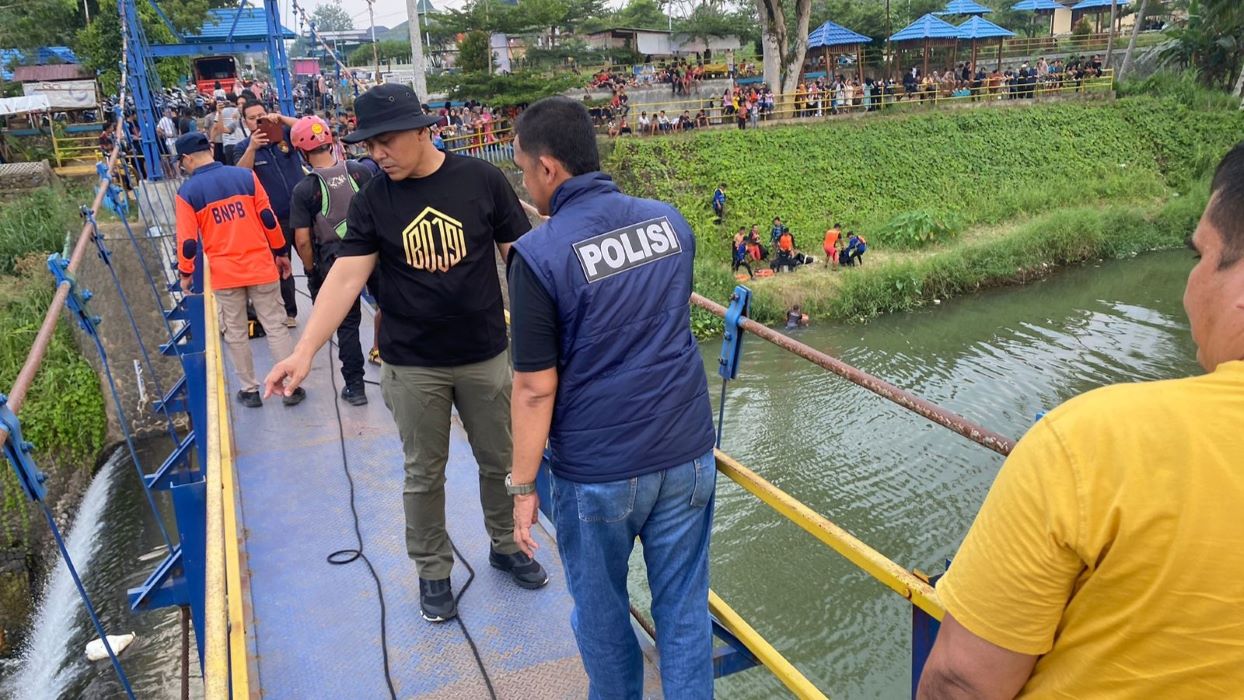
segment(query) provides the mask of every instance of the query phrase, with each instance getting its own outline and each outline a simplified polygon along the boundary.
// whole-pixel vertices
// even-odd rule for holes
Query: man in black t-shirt
[[[350,143],[363,141],[386,177],[377,176],[353,198],[339,255],[320,290],[320,300],[293,355],[270,372],[265,387],[270,395],[288,377],[287,394],[307,377],[314,355],[345,316],[373,270],[379,268],[382,281],[378,301],[384,316],[379,342],[382,359],[382,396],[394,415],[405,454],[404,500],[407,550],[418,569],[422,615],[428,621],[441,622],[457,615],[449,578],[454,559],[445,526],[445,470],[448,454],[451,409],[456,406],[480,469],[480,498],[491,546],[490,565],[510,573],[518,586],[531,589],[547,584],[547,572],[514,544],[512,501],[506,487],[511,463],[510,395],[512,378],[506,350],[508,345],[495,250],[507,257],[511,244],[531,227],[516,195],[501,171],[486,161],[437,151],[428,130],[439,118],[425,113],[414,92],[404,85],[389,82],[371,89],[355,101],[358,129],[343,140]]]

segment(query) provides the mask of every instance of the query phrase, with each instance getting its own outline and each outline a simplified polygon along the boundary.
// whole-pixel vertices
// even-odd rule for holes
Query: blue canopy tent
[[[971,64],[974,69],[977,64],[977,50],[980,41],[998,40],[998,67],[1001,68],[1002,58],[1002,45],[1004,39],[1016,36],[1013,32],[997,25],[976,15],[959,26],[960,40],[971,42]]]
[[[1109,12],[1112,5],[1112,0],[1083,0],[1071,7],[1073,26],[1083,14],[1092,13],[1096,14],[1096,32],[1101,33],[1101,17],[1104,12]],[[1117,7],[1121,8],[1130,4],[1130,0],[1117,0]],[[1118,24],[1110,29],[1112,33],[1118,32]],[[1121,22],[1121,14],[1116,18],[1116,22]]]
[[[827,77],[833,76],[830,60],[831,48],[836,55],[855,54],[856,64],[861,83],[863,79],[862,70],[862,53],[863,45],[872,42],[871,38],[848,29],[831,21],[827,21],[808,34],[808,50],[821,49],[824,57]]]
[[[944,9],[932,14],[939,15],[954,15],[977,16],[993,12],[992,9],[979,3],[974,0],[950,0]]]
[[[1015,11],[1034,13],[1034,17],[1047,13],[1050,17],[1050,32],[1053,36],[1054,18],[1054,13],[1059,10],[1066,9],[1065,6],[1055,0],[1021,0],[1009,8]]]
[[[923,75],[927,75],[930,55],[930,49],[934,46],[952,46],[956,47],[960,36],[959,28],[931,14],[926,14],[888,38],[892,45],[914,45],[918,43],[923,47]]]

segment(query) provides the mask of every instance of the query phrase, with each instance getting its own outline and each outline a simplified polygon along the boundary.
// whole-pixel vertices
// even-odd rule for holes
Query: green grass
[[[52,278],[45,265],[48,254],[64,249],[68,235],[76,236],[81,227],[76,204],[88,195],[78,190],[67,192],[59,188],[44,188],[0,205],[0,391],[8,392],[25,361],[54,293]],[[53,464],[90,470],[106,439],[107,419],[98,375],[75,346],[67,319],[61,321],[20,412],[24,438],[35,445],[35,460],[46,472]],[[0,487],[4,511],[24,511],[27,506],[10,468],[0,469]],[[11,540],[17,533],[7,533]]]
[[[696,290],[721,301],[736,283],[728,267],[729,238],[738,227],[759,224],[766,239],[772,217],[780,214],[804,250],[819,256],[822,231],[835,222],[866,235],[872,244],[867,267],[838,273],[810,269],[753,283],[753,318],[776,322],[790,303],[802,303],[811,314],[853,319],[903,309],[986,286],[1020,282],[1062,265],[1182,244],[1206,200],[1197,188],[1222,155],[1244,136],[1244,116],[1236,110],[1206,109],[1170,90],[1159,97],[1136,97],[1108,103],[1065,102],[1013,108],[963,110],[878,117],[740,131],[717,131],[662,138],[616,140],[605,164],[626,191],[674,203],[697,233]],[[961,237],[909,252],[885,247],[877,233],[897,216],[916,211],[953,220],[965,227]],[[725,224],[715,225],[708,202],[716,183],[727,182],[729,201]],[[708,333],[718,326],[698,312],[692,322]]]
[[[19,259],[33,252],[50,253],[64,249],[67,234],[81,230],[76,208],[61,188],[52,187],[39,189],[12,201],[0,203],[0,274],[12,274]]]

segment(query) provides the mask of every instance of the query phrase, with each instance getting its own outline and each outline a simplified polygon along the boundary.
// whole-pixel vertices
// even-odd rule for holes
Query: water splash
[[[76,674],[88,667],[81,660],[82,650],[70,645],[86,616],[83,604],[66,567],[59,560],[51,570],[44,588],[44,597],[33,622],[31,635],[18,663],[18,671],[4,689],[7,695],[17,698],[60,698],[66,693]],[[100,534],[104,526],[104,515],[117,464],[124,460],[124,450],[116,450],[92,481],[83,498],[76,518],[66,540],[67,548],[80,576],[86,579],[100,544]]]

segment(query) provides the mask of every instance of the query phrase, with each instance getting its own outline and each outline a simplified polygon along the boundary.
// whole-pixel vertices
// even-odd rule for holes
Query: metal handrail
[[[204,291],[204,334],[208,340],[206,353],[207,383],[213,397],[208,403],[208,465],[205,471],[207,494],[206,518],[205,633],[204,665],[205,697],[241,697],[249,697],[249,669],[246,646],[247,631],[242,580],[242,564],[238,545],[237,488],[228,393],[220,341],[219,315],[215,296]],[[210,272],[204,267],[204,289],[210,289]]]
[[[58,285],[28,354],[8,394],[8,407],[15,414],[20,415],[20,410],[42,364],[69,296],[71,285],[67,280]],[[94,230],[90,222],[85,222],[70,255],[67,270],[71,275],[76,273],[89,246]],[[98,215],[107,187],[99,187],[89,209],[93,215]],[[119,147],[114,147],[108,159],[109,171],[114,166],[119,156]],[[0,426],[0,444],[9,438],[9,433],[5,427]],[[121,130],[118,124],[118,137]]]
[[[872,392],[1002,455],[1008,455],[1014,447],[1014,441],[899,387],[785,335],[747,318],[742,318],[739,323],[741,328],[844,378]],[[691,303],[717,316],[725,318],[726,307],[693,292],[690,299]]]

